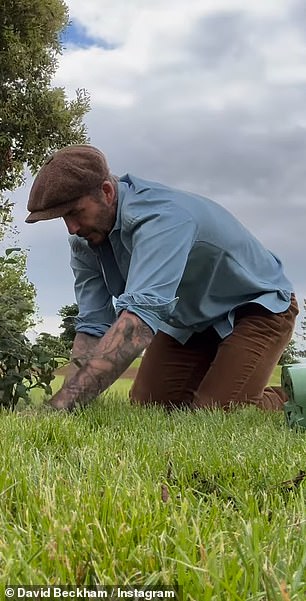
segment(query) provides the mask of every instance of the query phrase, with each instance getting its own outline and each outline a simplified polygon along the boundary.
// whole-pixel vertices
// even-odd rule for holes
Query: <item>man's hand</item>
[[[71,411],[77,404],[86,405],[112,384],[128,368],[131,363],[150,343],[153,337],[152,329],[136,315],[127,311],[123,311],[118,319],[101,339],[95,344],[94,352],[87,357],[81,357],[81,366],[77,373],[68,380],[60,391],[48,402],[53,409]]]
[[[74,399],[70,392],[67,389],[67,385],[76,374],[80,368],[85,365],[88,360],[95,355],[97,346],[101,339],[92,335],[78,332],[75,337],[72,350],[72,358],[70,364],[66,368],[65,380],[62,387],[48,402],[48,406],[52,407],[53,409],[70,411],[74,409],[75,405]]]
[[[48,403],[50,407],[56,410],[60,410],[71,411],[75,408],[75,401],[73,397],[70,392],[63,387],[52,397]]]

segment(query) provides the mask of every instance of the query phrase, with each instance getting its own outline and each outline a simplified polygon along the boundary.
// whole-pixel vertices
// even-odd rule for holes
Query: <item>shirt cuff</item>
[[[136,314],[156,333],[160,326],[160,322],[167,320],[174,309],[179,299],[177,297],[170,301],[166,299],[147,297],[149,296],[138,293],[126,294],[120,296],[117,300],[115,307],[117,318],[123,310],[126,310]]]
[[[75,325],[75,329],[76,333],[84,333],[98,337],[102,337],[108,330],[110,326],[111,325],[105,324],[98,324],[83,320],[76,318]]]

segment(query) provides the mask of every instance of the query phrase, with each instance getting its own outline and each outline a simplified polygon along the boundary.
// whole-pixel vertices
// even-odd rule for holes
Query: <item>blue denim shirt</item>
[[[223,339],[232,332],[236,308],[247,303],[256,302],[276,313],[285,311],[290,303],[292,285],[285,276],[280,260],[269,251],[232,215],[224,208],[208,198],[182,191],[126,174],[118,181],[118,205],[116,222],[109,236],[100,246],[91,247],[86,240],[75,236],[70,236],[71,253],[71,265],[75,278],[75,291],[79,312],[76,322],[76,331],[102,336],[122,311],[127,310],[136,314],[156,332],[161,329],[183,343],[195,332],[200,332],[212,325]]]

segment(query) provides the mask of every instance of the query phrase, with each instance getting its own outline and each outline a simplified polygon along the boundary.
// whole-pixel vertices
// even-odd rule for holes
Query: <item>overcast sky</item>
[[[230,210],[270,249],[282,259],[287,275],[293,282],[300,302],[306,295],[305,259],[306,255],[306,7],[304,0],[209,0],[115,0],[66,0],[72,24],[63,38],[65,46],[54,83],[64,87],[71,98],[76,88],[86,88],[91,98],[91,110],[86,119],[90,141],[106,153],[113,172],[119,175],[128,172],[209,196]],[[36,329],[58,334],[56,313],[62,305],[74,302],[73,280],[69,265],[69,253],[64,223],[58,220],[30,225],[23,223],[31,179],[14,194],[16,223],[20,231],[19,242],[29,249],[28,272],[37,289],[37,299],[44,322]]]

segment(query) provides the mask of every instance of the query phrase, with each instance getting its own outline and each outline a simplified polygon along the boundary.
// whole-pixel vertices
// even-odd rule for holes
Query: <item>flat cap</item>
[[[30,213],[25,221],[29,223],[61,217],[68,213],[72,208],[75,201],[97,188],[111,175],[104,153],[89,144],[68,146],[57,151],[46,160],[36,176],[30,192],[27,208]]]

